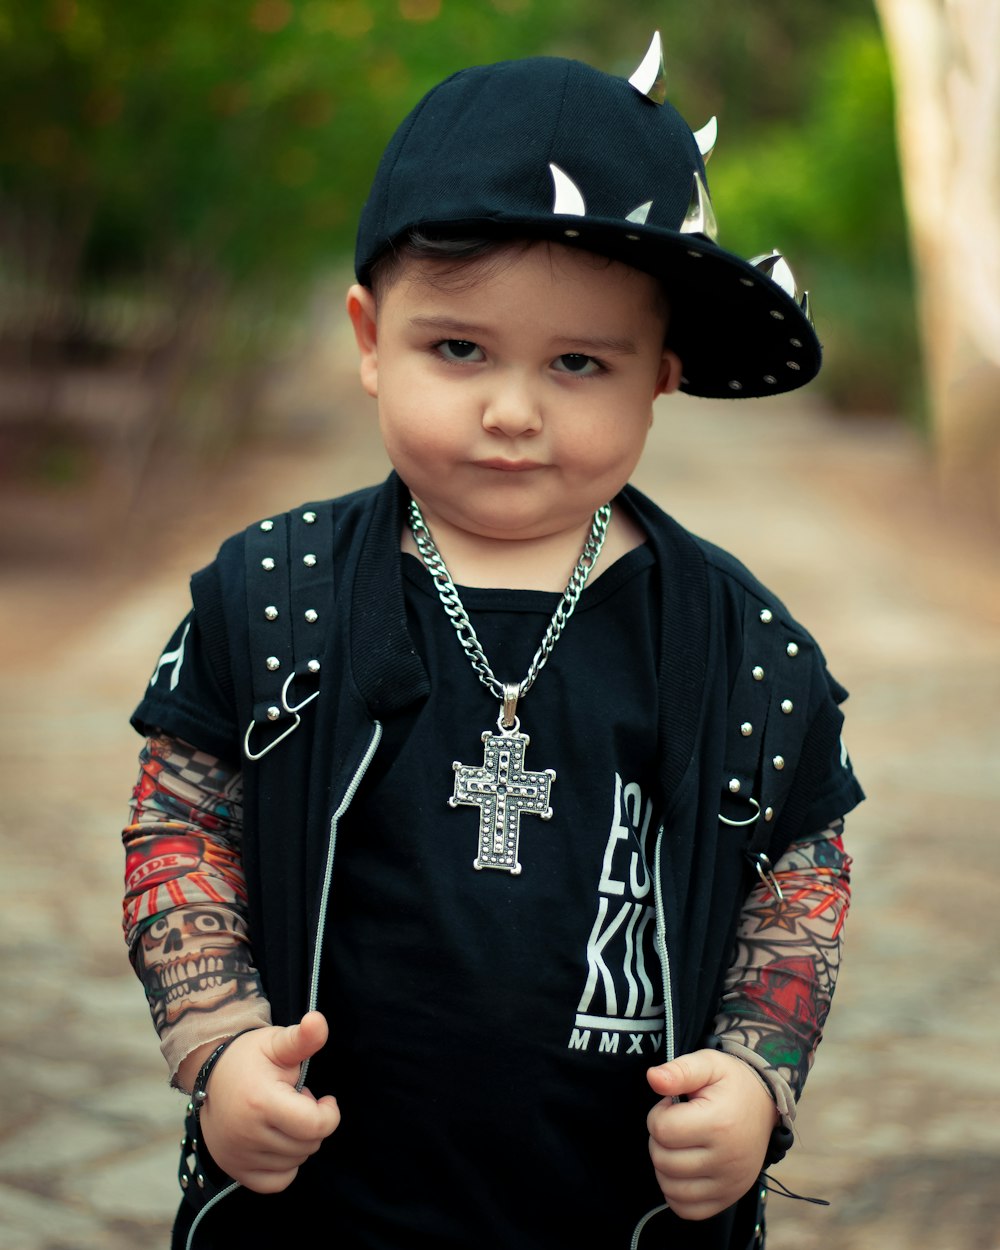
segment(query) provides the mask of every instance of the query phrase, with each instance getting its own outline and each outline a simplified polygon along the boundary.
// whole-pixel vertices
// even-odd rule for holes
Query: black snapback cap
[[[461,70],[431,90],[405,119],[385,149],[359,223],[355,261],[357,280],[368,285],[374,263],[413,229],[441,236],[487,235],[549,239],[621,261],[660,279],[672,307],[667,341],[682,359],[682,391],[706,397],[753,397],[789,391],[810,381],[820,369],[821,349],[812,326],[807,294],[800,300],[787,262],[776,252],[747,261],[719,247],[702,152],[713,141],[694,133],[676,110],[662,98],[662,59],[658,35],[640,69],[627,81],[565,58],[532,58]],[[658,55],[660,70],[643,71]]]

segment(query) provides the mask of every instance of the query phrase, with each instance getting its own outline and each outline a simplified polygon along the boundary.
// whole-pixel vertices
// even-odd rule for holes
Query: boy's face
[[[664,347],[666,304],[654,278],[623,265],[552,243],[510,248],[457,271],[442,272],[438,262],[410,260],[378,301],[365,287],[352,286],[347,302],[360,349],[362,385],[377,400],[382,436],[391,461],[420,505],[429,526],[437,535],[454,527],[468,535],[489,539],[531,539],[578,531],[628,480],[643,450],[656,395],[677,389],[681,362]]]

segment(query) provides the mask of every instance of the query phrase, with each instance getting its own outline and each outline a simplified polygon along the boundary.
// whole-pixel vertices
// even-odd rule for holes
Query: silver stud
[[[280,667],[280,659],[275,656],[270,656],[265,660],[266,668],[270,671],[277,671]]]
[[[580,237],[580,231],[573,229],[567,229],[563,232],[565,237],[572,238],[576,238]]]
[[[755,681],[761,681],[764,679],[765,673],[764,669],[759,665],[752,668],[752,676]]]
[[[654,103],[662,105],[666,99],[666,77],[660,32],[656,31],[642,60],[628,81],[639,93]]]
[[[626,234],[625,238],[630,241],[639,241],[640,236],[633,234]]]
[[[186,1190],[189,1184],[190,1180],[189,1176],[185,1173],[180,1175],[180,1184],[182,1188]]]
[[[784,321],[784,314],[777,310],[772,309],[770,312],[771,317],[776,320],[780,321]]]
[[[728,384],[729,389],[736,391],[741,391],[743,388],[743,383],[737,380],[731,380]]]
[[[789,642],[786,647],[786,654],[792,658],[796,657],[799,653],[799,648],[797,644],[793,642]]]
[[[261,567],[266,571],[272,571],[275,567],[275,560],[269,556],[261,560]]]
[[[780,705],[782,713],[788,715],[793,711],[794,705],[790,699],[784,699]]]
[[[780,771],[784,768],[785,764],[784,758],[780,755],[775,755],[772,760],[773,767],[778,771]]]
[[[704,235],[715,242],[718,236],[718,225],[708,192],[699,172],[695,171],[693,175],[691,195],[685,216],[679,228],[680,233]]]
[[[274,524],[273,520],[265,520],[260,523],[260,529],[265,532],[269,532],[273,530]]]
[[[309,623],[315,623],[318,619],[318,613],[313,609],[309,609],[305,611],[304,616],[305,620]]]
[[[305,555],[303,558],[303,564],[307,567],[315,567],[317,563],[317,559],[316,555],[311,553]]]
[[[307,524],[313,524],[317,519],[317,514],[313,511],[306,511],[302,517],[303,521]]]
[[[281,714],[280,708],[274,705],[268,707],[266,714],[269,721],[275,721],[279,719]]]
[[[264,616],[269,622],[278,619],[279,613],[277,607],[270,605],[264,608]]]
[[[704,126],[694,133],[694,138],[705,163],[707,165],[716,145],[718,134],[718,126],[717,117],[713,116]]]
[[[773,614],[770,609],[764,609],[760,611],[759,618],[763,624],[767,624],[771,623],[773,619]]]
[[[799,371],[801,367],[798,362],[790,360],[786,362],[786,367],[793,371]]]
[[[794,348],[801,348],[802,344],[801,340],[797,338],[791,338],[789,341],[791,346]]]
[[[320,661],[313,659],[307,663],[307,668],[310,673],[315,674],[319,672],[321,667]]]
[[[776,376],[769,374],[763,376],[763,380],[766,384],[771,385],[775,385],[777,381]]]
[[[203,1174],[199,1173],[196,1178],[196,1180],[198,1187],[203,1189],[205,1185],[205,1178]]]
[[[731,793],[736,794],[740,792],[742,786],[738,778],[732,778],[728,784],[728,788]]]
[[[741,277],[739,280],[741,284],[747,287],[754,287],[754,283],[752,279],[744,277]]]
[[[741,734],[745,737],[750,737],[753,732],[753,725],[749,722],[743,722],[740,727]]]
[[[770,822],[773,820],[774,812],[773,808],[769,806],[765,809],[764,814],[764,819],[766,822]]]
[[[557,214],[577,216],[585,216],[587,211],[583,194],[569,175],[556,164],[550,162],[549,167],[553,183],[554,197],[552,210],[553,214]]]

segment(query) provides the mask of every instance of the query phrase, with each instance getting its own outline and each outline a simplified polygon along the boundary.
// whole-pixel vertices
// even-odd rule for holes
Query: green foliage
[[[129,3],[120,0],[0,0],[0,282],[27,266],[29,284],[57,283],[89,297],[115,290],[141,304],[178,302],[186,285],[240,291],[242,300],[271,308],[352,249],[355,219],[382,147],[401,117],[431,84],[465,64],[547,52],[579,57],[627,76],[659,23],[665,29],[670,97],[696,127],[718,112],[722,138],[710,172],[725,243],[748,254],[779,245],[804,262],[830,344],[849,349],[854,365],[888,380],[889,400],[901,387],[872,350],[874,341],[889,341],[898,359],[910,351],[906,254],[893,145],[889,79],[869,0],[770,0],[766,6],[704,0],[695,6],[636,0],[626,8],[598,0],[248,0]],[[892,323],[904,326],[895,342],[885,330]]]
[[[785,120],[759,132],[734,152],[722,145],[709,173],[724,244],[747,256],[776,248],[789,258],[802,286],[812,287],[811,302],[826,349],[823,379],[826,390],[845,406],[866,409],[916,405],[919,368],[903,204],[894,142],[892,90],[887,58],[880,37],[871,24],[844,23],[827,44],[800,121]]]

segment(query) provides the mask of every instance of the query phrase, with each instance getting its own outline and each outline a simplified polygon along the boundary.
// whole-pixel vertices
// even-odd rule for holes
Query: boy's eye
[[[553,362],[553,366],[557,371],[564,372],[578,376],[587,376],[601,371],[602,367],[599,362],[590,356],[577,353],[568,353],[559,357]]]
[[[447,360],[459,362],[478,361],[482,359],[482,349],[476,344],[470,341],[453,339],[438,342],[435,346],[436,350]]]

